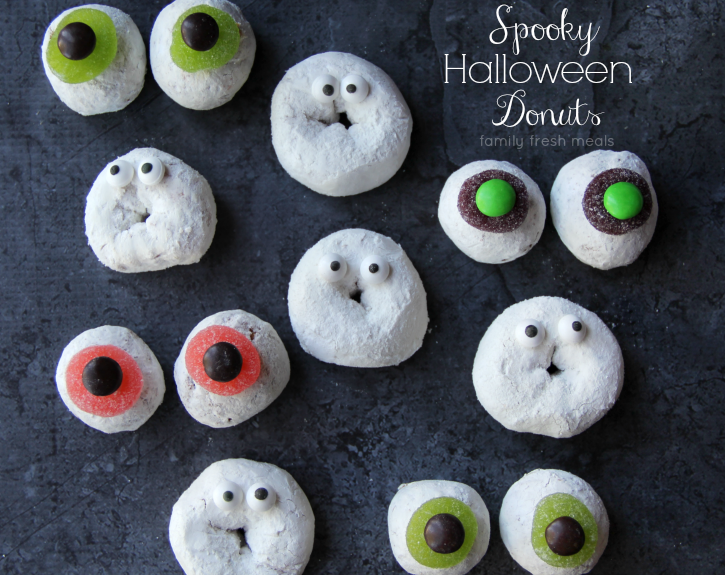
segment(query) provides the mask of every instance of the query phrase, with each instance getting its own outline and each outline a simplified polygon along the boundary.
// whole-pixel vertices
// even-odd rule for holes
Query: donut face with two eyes
[[[213,427],[228,427],[243,422],[263,410],[279,396],[289,380],[290,370],[288,355],[281,340],[272,326],[253,315],[240,310],[232,310],[215,314],[200,322],[188,336],[175,365],[174,375],[181,400],[190,415],[200,422]]]
[[[492,416],[508,429],[557,437],[568,437],[581,433],[605,415],[615,402],[621,390],[624,374],[622,354],[614,335],[594,313],[562,298],[538,297],[515,304],[504,311],[489,327],[480,343],[473,367],[473,381],[479,401]]]

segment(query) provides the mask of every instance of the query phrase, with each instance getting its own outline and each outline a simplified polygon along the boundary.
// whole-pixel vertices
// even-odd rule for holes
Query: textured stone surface
[[[717,0],[569,3],[571,23],[602,21],[593,59],[630,62],[634,84],[527,86],[531,105],[541,110],[580,98],[606,113],[599,128],[538,128],[536,136],[606,135],[647,162],[661,206],[653,242],[633,265],[603,273],[580,263],[565,249],[548,219],[541,241],[523,258],[501,266],[478,264],[463,254],[446,237],[436,218],[438,196],[448,175],[463,164],[486,157],[513,162],[536,180],[546,197],[561,165],[587,150],[568,147],[481,148],[480,135],[528,137],[528,129],[491,129],[500,86],[443,84],[442,55],[465,52],[477,60],[490,60],[497,51],[488,41],[496,3],[434,2],[239,2],[259,41],[256,61],[248,81],[230,104],[206,113],[183,109],[163,94],[149,75],[140,97],[120,113],[84,118],[64,107],[43,74],[39,48],[46,26],[69,2],[18,3],[4,0],[0,69],[0,235],[0,356],[4,360],[0,387],[0,573],[181,574],[167,540],[170,507],[205,467],[217,460],[239,456],[272,463],[290,471],[308,496],[316,517],[316,542],[306,574],[400,573],[388,543],[386,511],[399,483],[438,477],[474,486],[489,507],[494,524],[489,552],[473,574],[522,574],[502,544],[496,520],[505,491],[523,474],[537,468],[566,469],[590,483],[605,502],[612,524],[609,544],[594,573],[626,575],[692,573],[711,574],[725,571],[722,431],[724,424],[722,326],[725,308],[722,63],[725,8]],[[488,416],[476,400],[470,373],[479,340],[492,320],[513,302],[540,295],[564,296],[595,312],[611,327],[622,347],[627,375],[620,400],[600,422],[576,438],[561,440],[509,432]],[[270,141],[269,108],[273,90],[288,68],[312,54],[331,50],[355,53],[387,71],[401,90],[415,118],[411,150],[401,170],[384,186],[355,198],[329,198],[309,191],[291,179],[278,164]],[[319,362],[301,350],[287,317],[287,281],[304,251],[331,232],[354,227],[373,229],[403,245],[426,286],[431,324],[422,349],[400,367],[370,370],[337,367]],[[86,244],[83,224],[84,200],[98,171],[121,152],[150,145],[178,157],[208,177],[220,211],[216,237],[201,263],[147,274],[123,275],[102,267]],[[261,414],[232,429],[212,430],[189,418],[173,389],[172,366],[186,335],[201,319],[219,310],[243,308],[275,326],[291,356],[292,379],[280,398]],[[53,373],[63,347],[80,331],[108,323],[129,326],[151,347],[164,369],[168,393],[156,414],[136,432],[107,436],[85,426],[67,411],[54,388]],[[163,2],[118,0],[113,4],[132,16],[146,41]],[[555,62],[574,60],[574,49],[540,43],[525,47],[519,59]],[[553,1],[516,2],[516,21],[556,22]]]

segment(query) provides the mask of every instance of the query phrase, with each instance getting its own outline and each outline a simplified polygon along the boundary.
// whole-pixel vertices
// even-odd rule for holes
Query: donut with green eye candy
[[[596,564],[608,543],[609,521],[602,501],[590,485],[572,474],[558,470],[535,470],[516,482],[509,490],[503,500],[500,515],[500,530],[503,541],[515,561],[534,575],[579,575],[589,572]]]
[[[46,74],[55,92],[68,107],[83,115],[91,115],[121,110],[137,97],[143,87],[146,68],[146,52],[143,40],[137,27],[128,15],[112,7],[91,4],[63,12],[50,25],[46,31],[41,51],[42,60]]]
[[[490,536],[490,518],[485,504],[476,491],[467,485],[452,481],[428,480],[402,485],[391,502],[388,514],[388,524],[391,546],[396,559],[403,569],[414,575],[463,575],[475,567],[486,553]]]

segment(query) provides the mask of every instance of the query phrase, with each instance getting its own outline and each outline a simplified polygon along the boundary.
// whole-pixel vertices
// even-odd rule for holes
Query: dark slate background
[[[39,49],[46,25],[73,2],[0,0],[0,158],[0,272],[2,376],[0,386],[0,572],[15,574],[181,573],[166,538],[170,511],[179,495],[207,465],[222,458],[243,457],[274,463],[291,472],[308,495],[316,516],[316,543],[306,574],[403,573],[390,553],[386,509],[400,482],[436,478],[462,481],[478,489],[493,518],[490,550],[473,574],[523,573],[502,545],[496,520],[504,492],[525,473],[540,467],[565,469],[589,481],[605,501],[612,523],[609,545],[595,572],[612,574],[721,573],[725,570],[724,534],[723,387],[724,242],[725,190],[723,183],[723,5],[716,1],[515,2],[510,21],[550,24],[567,5],[573,24],[594,22],[603,27],[589,60],[629,62],[634,83],[527,85],[527,103],[534,109],[561,108],[579,98],[604,114],[601,126],[492,129],[496,98],[505,87],[443,82],[443,53],[486,61],[512,49],[489,44],[498,2],[364,0],[349,2],[239,1],[258,38],[257,58],[248,82],[230,104],[208,113],[182,109],[160,91],[149,72],[141,97],[120,113],[84,118],[70,111],[55,96],[43,73]],[[635,264],[604,273],[581,264],[564,248],[549,220],[540,243],[525,257],[503,266],[479,265],[457,250],[439,226],[436,215],[439,193],[448,174],[472,160],[493,158],[517,163],[539,183],[546,197],[561,165],[589,150],[573,147],[481,148],[479,136],[611,136],[614,149],[637,152],[649,166],[660,203],[660,219],[652,243]],[[576,438],[560,440],[510,432],[489,417],[476,400],[470,373],[478,342],[491,321],[510,304],[539,295],[564,296],[596,312],[614,330],[624,352],[627,379],[619,401],[603,420]],[[327,198],[305,189],[281,170],[271,146],[269,112],[271,94],[286,70],[309,55],[330,50],[350,51],[380,66],[396,81],[411,108],[415,123],[411,150],[400,173],[379,189],[352,198]],[[365,227],[388,235],[402,244],[422,276],[428,295],[430,331],[421,350],[399,367],[367,370],[324,365],[302,351],[290,327],[285,300],[289,276],[304,251],[325,235],[347,227]],[[184,160],[210,180],[220,210],[213,246],[199,264],[154,273],[123,275],[102,267],[85,242],[83,219],[85,195],[106,162],[138,146],[155,146]],[[189,330],[206,315],[233,307],[247,310],[274,324],[289,351],[294,375],[278,401],[252,420],[225,431],[204,427],[187,415],[175,391],[171,368]],[[137,432],[107,436],[84,425],[67,411],[54,388],[55,365],[64,346],[81,331],[105,324],[125,325],[138,333],[158,356],[166,376],[167,392],[160,410]],[[559,42],[525,43],[518,60],[555,63],[577,59],[575,46]],[[163,1],[114,0],[113,4],[131,14],[146,40]]]

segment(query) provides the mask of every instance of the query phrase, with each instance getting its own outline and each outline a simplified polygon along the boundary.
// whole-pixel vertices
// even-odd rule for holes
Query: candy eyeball
[[[565,315],[558,321],[558,332],[561,339],[567,343],[580,343],[585,339],[587,332],[586,326],[576,315]]]
[[[324,74],[317,76],[313,82],[311,91],[314,98],[322,103],[330,103],[334,101],[339,94],[339,81],[334,77],[328,74]]]
[[[265,512],[272,508],[276,502],[277,496],[275,491],[268,483],[260,482],[251,486],[247,491],[246,498],[248,506],[254,511]]]
[[[243,492],[239,485],[227,480],[223,480],[214,491],[213,498],[215,504],[221,511],[229,512],[235,509],[243,500]]]
[[[365,100],[369,92],[369,85],[365,79],[359,75],[355,74],[351,74],[342,79],[341,86],[341,93],[344,100],[351,103],[359,103]]]
[[[109,184],[115,187],[122,188],[128,185],[132,180],[134,176],[134,168],[130,163],[124,160],[117,159],[117,160],[108,165],[106,172],[106,178]]]
[[[379,255],[372,255],[365,258],[362,262],[360,268],[360,274],[365,283],[372,285],[377,285],[383,283],[388,277],[390,270],[390,266],[387,260],[383,257]]]
[[[546,331],[543,325],[539,322],[535,320],[525,320],[517,325],[515,332],[516,339],[523,347],[532,348],[536,347],[542,343],[546,335]]]
[[[161,160],[155,157],[148,157],[141,162],[138,172],[138,178],[143,183],[150,186],[156,185],[161,182],[165,174],[165,167]]]
[[[346,260],[338,254],[332,253],[326,253],[320,260],[318,264],[318,272],[321,277],[328,282],[333,283],[340,281],[345,277],[348,268]]]

